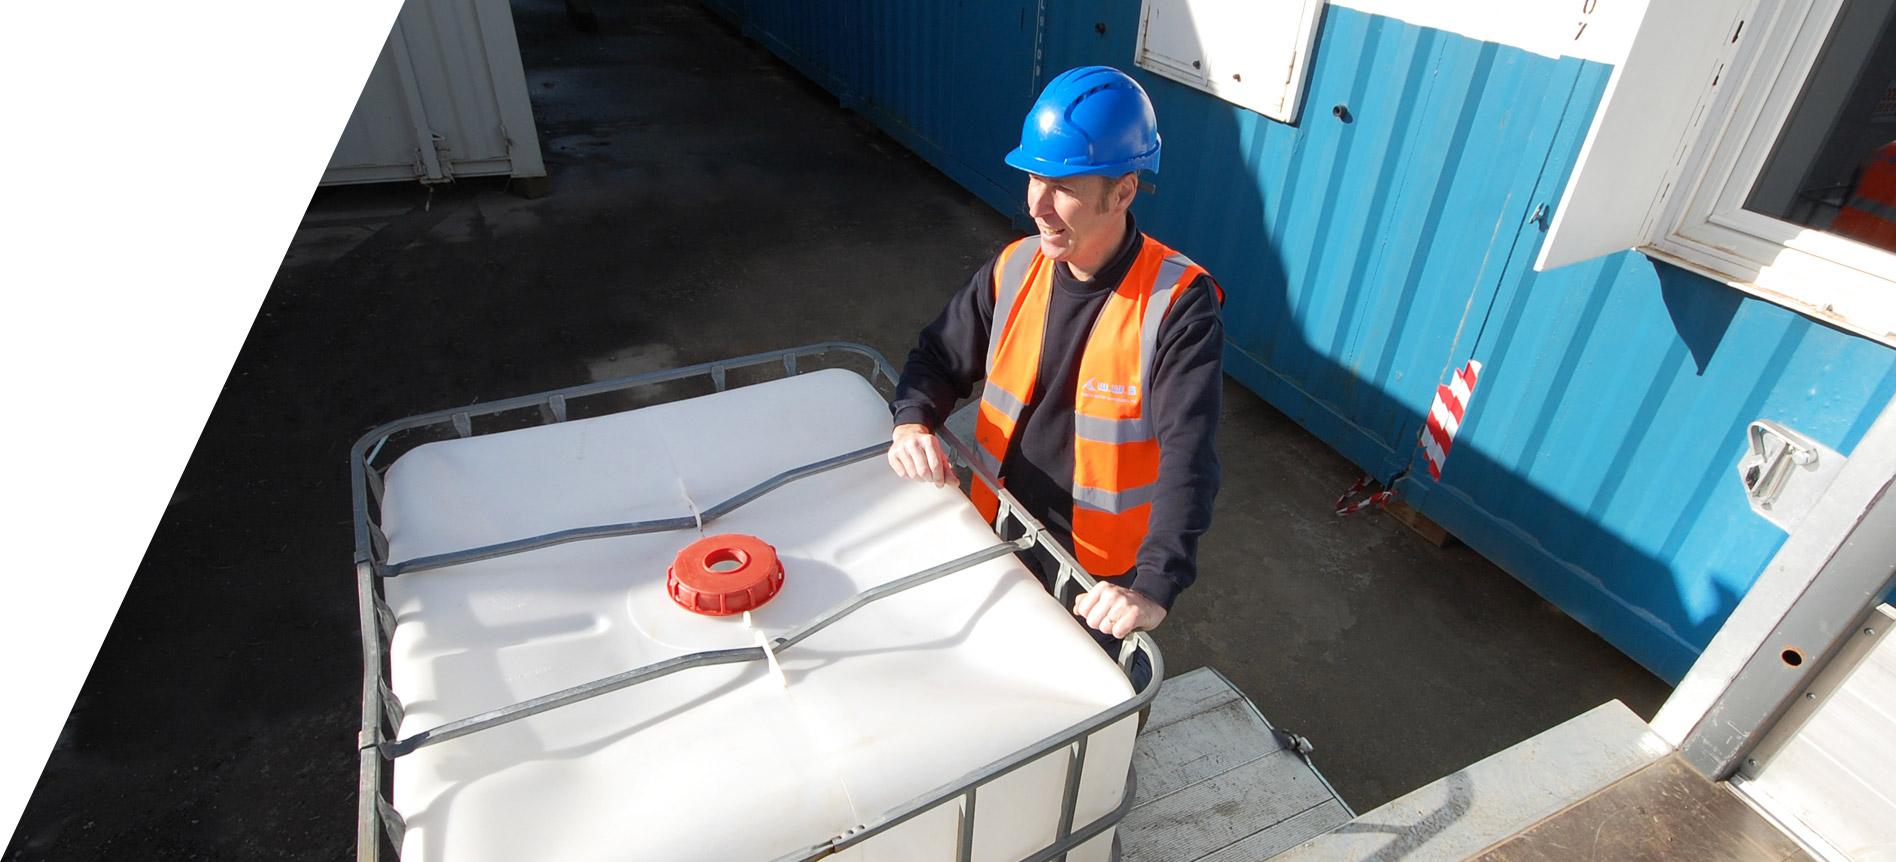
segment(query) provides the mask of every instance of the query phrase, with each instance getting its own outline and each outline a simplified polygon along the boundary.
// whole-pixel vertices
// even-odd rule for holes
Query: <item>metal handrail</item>
[[[384,832],[398,852],[406,824],[383,795],[388,758],[691,668],[766,659],[764,647],[711,651],[682,656],[432,728],[398,741],[388,738],[399,729],[401,708],[388,685],[386,651],[395,623],[382,595],[382,578],[509,555],[568,542],[694,526],[717,518],[789,482],[884,453],[889,445],[878,444],[781,473],[689,519],[668,519],[580,528],[389,564],[385,537],[370,515],[371,496],[379,505],[382,479],[373,463],[385,445],[396,433],[446,424],[460,437],[474,436],[472,418],[537,406],[545,423],[566,421],[568,400],[708,375],[717,391],[725,390],[728,371],[775,363],[794,376],[800,358],[835,353],[856,354],[871,363],[870,380],[898,381],[892,366],[873,348],[846,342],[824,342],[417,415],[381,425],[359,439],[351,451],[351,474],[364,675],[362,721],[359,736],[358,862],[378,862]],[[1149,633],[1137,632],[1123,640],[1118,662],[1124,671],[1143,653],[1152,671],[1145,685],[1128,700],[985,766],[824,843],[787,855],[782,860],[813,860],[860,843],[940,805],[961,800],[959,859],[967,860],[971,851],[974,801],[981,785],[1067,747],[1068,771],[1056,841],[1027,858],[1026,862],[1054,859],[1120,821],[1130,807],[1134,788],[1130,775],[1119,808],[1076,830],[1072,824],[1089,735],[1151,704],[1163,679],[1163,658]],[[998,496],[1000,504],[994,525],[997,533],[1018,532],[1020,537],[869,589],[772,642],[771,652],[787,649],[868,604],[1005,554],[1038,546],[1056,561],[1054,592],[1063,602],[1068,588],[1091,589],[1096,582],[974,457],[969,446],[945,427],[937,430],[952,455]]]

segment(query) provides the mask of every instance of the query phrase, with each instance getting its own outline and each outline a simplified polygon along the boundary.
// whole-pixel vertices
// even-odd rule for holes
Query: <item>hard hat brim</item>
[[[1004,157],[1004,162],[1011,167],[1033,175],[1056,178],[1093,174],[1105,173],[1095,166],[1072,165],[1036,158],[1026,154],[1022,148],[1017,147]]]
[[[1148,167],[1147,162],[1156,162],[1156,156],[1102,165],[1077,165],[1036,158],[1027,154],[1023,147],[1017,147],[1005,156],[1003,160],[1008,166],[1033,175],[1054,178],[1088,175],[1095,175],[1116,177],[1142,170],[1148,170],[1156,173],[1156,163]]]

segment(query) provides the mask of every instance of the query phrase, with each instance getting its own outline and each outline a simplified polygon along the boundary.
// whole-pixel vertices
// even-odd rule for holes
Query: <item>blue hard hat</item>
[[[1123,72],[1103,65],[1070,69],[1051,80],[1025,118],[1020,145],[1005,156],[1005,163],[1020,170],[1045,177],[1088,175],[1118,176],[1139,170],[1158,172],[1161,146],[1154,109],[1143,87]]]

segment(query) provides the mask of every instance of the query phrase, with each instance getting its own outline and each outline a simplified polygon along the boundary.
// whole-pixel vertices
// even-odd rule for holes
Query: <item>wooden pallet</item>
[[[1305,756],[1285,747],[1258,710],[1217,671],[1201,668],[1165,681],[1135,748],[1133,761],[1138,780],[1134,805],[1119,828],[1123,862],[1166,862],[1259,860],[1298,845],[1351,819],[1352,813]]]

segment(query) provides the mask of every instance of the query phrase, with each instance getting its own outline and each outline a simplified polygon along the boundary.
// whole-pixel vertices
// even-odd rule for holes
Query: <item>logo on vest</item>
[[[1088,378],[1080,388],[1080,398],[1096,398],[1126,404],[1139,403],[1139,387],[1135,384],[1112,384],[1103,382],[1095,378]]]

